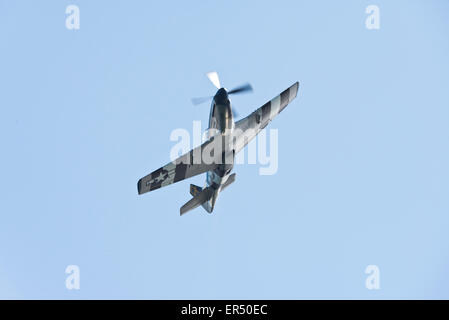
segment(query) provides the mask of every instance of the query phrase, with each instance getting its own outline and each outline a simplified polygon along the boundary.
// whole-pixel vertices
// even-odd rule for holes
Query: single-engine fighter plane
[[[218,74],[215,72],[211,72],[206,75],[218,90],[214,96],[192,99],[193,104],[199,104],[212,98],[209,121],[208,140],[194,149],[139,180],[137,185],[139,195],[203,173],[207,174],[204,188],[191,184],[190,191],[193,198],[180,208],[181,215],[201,205],[210,214],[213,210],[219,193],[235,181],[235,173],[231,174],[235,155],[239,152],[287,106],[297,95],[299,83],[295,83],[280,94],[246,117],[234,123],[234,114],[228,95],[252,91],[251,84],[246,84],[229,91],[220,85]]]

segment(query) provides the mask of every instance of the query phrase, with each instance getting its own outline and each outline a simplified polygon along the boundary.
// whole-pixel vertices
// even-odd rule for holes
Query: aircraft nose
[[[221,105],[226,104],[230,101],[229,100],[227,91],[223,88],[220,88],[217,92],[215,96],[214,95],[214,99],[216,103]]]

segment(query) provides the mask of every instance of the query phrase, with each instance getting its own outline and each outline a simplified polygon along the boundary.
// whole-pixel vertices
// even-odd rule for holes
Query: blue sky
[[[1,1],[0,6],[0,134],[2,153],[0,164],[0,298],[56,298],[60,299],[125,298],[325,298],[449,298],[449,123],[449,3],[445,1],[181,1],[174,2],[138,1]],[[209,113],[209,105],[192,107],[190,97],[214,94],[214,88],[203,74],[217,69],[226,88],[250,81],[255,93],[233,98],[240,114],[245,116],[296,81],[301,83],[299,95],[268,127],[279,129],[279,171],[273,176],[260,176],[258,165],[237,165],[235,183],[222,193],[212,216],[200,208],[180,218],[179,207],[189,200],[189,183],[204,184],[203,175],[139,197],[135,187],[138,179],[168,162],[171,147],[170,134],[176,128],[192,129],[192,120],[201,120],[205,129]],[[81,268],[80,290],[65,289],[65,267],[74,264]],[[366,7],[374,3],[380,7],[380,30],[365,29]],[[67,30],[65,8],[72,3],[80,7],[80,30]],[[365,268],[372,264],[380,267],[380,290],[367,290]]]

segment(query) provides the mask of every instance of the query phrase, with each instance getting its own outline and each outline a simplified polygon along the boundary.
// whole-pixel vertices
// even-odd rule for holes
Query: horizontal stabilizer
[[[201,193],[202,189],[202,188],[193,184],[191,184],[190,187],[190,194],[194,197]]]
[[[235,178],[236,174],[234,173],[230,175],[227,180],[223,185],[221,188],[221,190],[223,190],[235,181]]]
[[[189,201],[180,208],[180,214],[182,215],[187,212],[193,209],[194,209],[205,202],[208,201],[213,194],[213,190],[210,187],[206,187],[208,188],[203,189],[200,193],[195,196]],[[192,185],[191,187],[191,192],[192,190]]]

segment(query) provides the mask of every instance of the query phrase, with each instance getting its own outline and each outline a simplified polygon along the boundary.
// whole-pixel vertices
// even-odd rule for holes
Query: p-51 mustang
[[[246,117],[234,123],[234,115],[228,95],[252,91],[251,85],[246,84],[229,91],[221,87],[217,72],[211,72],[206,75],[218,90],[213,97],[208,97],[192,99],[193,104],[199,104],[212,98],[208,133],[209,139],[201,145],[139,180],[137,185],[139,195],[200,174],[207,173],[205,188],[190,184],[190,193],[194,197],[180,208],[181,215],[201,205],[210,214],[213,210],[219,193],[235,181],[235,173],[231,173],[233,166],[235,155],[240,151],[272,120],[297,96],[299,82],[296,83]]]

